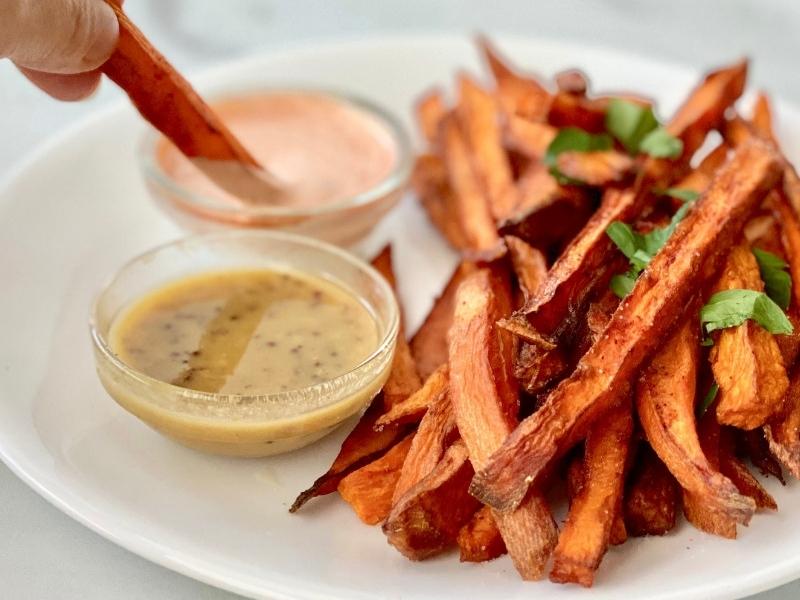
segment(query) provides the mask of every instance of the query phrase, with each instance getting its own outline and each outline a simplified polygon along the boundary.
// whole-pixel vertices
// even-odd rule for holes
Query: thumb
[[[118,34],[118,21],[112,9],[102,0],[1,0],[0,5],[0,57],[8,57],[19,66],[43,72],[64,74],[85,72],[99,67],[110,55],[115,47]]]

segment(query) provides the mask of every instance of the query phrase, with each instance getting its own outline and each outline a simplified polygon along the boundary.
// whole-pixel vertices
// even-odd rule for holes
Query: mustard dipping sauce
[[[208,273],[175,281],[140,298],[122,311],[111,323],[108,339],[111,352],[128,367],[158,381],[140,381],[141,389],[132,389],[99,362],[98,371],[102,383],[119,404],[161,432],[190,447],[213,453],[240,456],[267,456],[300,447],[325,435],[343,420],[359,411],[379,390],[388,375],[390,363],[341,400],[327,405],[324,392],[309,402],[309,412],[293,416],[303,407],[303,396],[293,398],[287,407],[269,405],[271,396],[325,383],[356,368],[368,358],[380,341],[374,316],[351,293],[331,282],[294,273],[266,270],[238,270]],[[184,388],[187,393],[175,395],[173,386]],[[203,393],[196,403],[192,397],[192,390]]]

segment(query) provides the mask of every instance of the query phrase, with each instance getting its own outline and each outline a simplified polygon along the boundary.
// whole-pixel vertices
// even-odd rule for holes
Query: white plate
[[[316,599],[401,598],[527,598],[540,593],[555,598],[734,598],[759,591],[800,577],[800,489],[766,484],[781,506],[780,513],[758,515],[736,543],[707,536],[684,524],[666,538],[636,539],[608,552],[592,592],[550,583],[521,583],[507,557],[484,565],[461,565],[453,554],[422,563],[410,563],[389,547],[379,529],[363,526],[343,503],[333,496],[312,502],[297,516],[286,512],[295,495],[327,467],[345,431],[300,452],[268,460],[234,460],[200,455],[166,440],[120,409],[107,397],[95,377],[86,325],[89,301],[102,282],[122,261],[179,233],[149,202],[135,166],[134,150],[142,125],[128,106],[120,106],[81,124],[44,147],[17,172],[0,194],[0,281],[5,282],[0,302],[0,454],[11,469],[56,506],[109,539],[153,561],[209,583],[255,597]],[[279,81],[344,88],[367,95],[407,117],[414,96],[433,83],[449,84],[457,68],[478,69],[475,51],[466,38],[430,35],[330,44],[234,63],[199,80],[207,91],[259,72],[254,85]],[[698,77],[689,70],[611,51],[518,39],[500,40],[510,57],[545,74],[576,64],[589,72],[597,90],[639,89],[656,97],[667,115]],[[401,288],[411,328],[418,324],[455,261],[414,204],[407,199],[367,244],[371,251],[387,239],[395,239]],[[787,140],[800,141],[800,113],[780,104],[781,130]]]

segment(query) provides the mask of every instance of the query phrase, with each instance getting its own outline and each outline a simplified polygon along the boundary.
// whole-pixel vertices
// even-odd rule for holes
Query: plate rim
[[[0,460],[23,482],[60,511],[107,540],[153,563],[212,586],[249,597],[279,600],[323,600],[327,598],[321,591],[291,589],[284,583],[274,580],[245,581],[242,576],[231,576],[226,570],[216,571],[194,555],[174,548],[151,538],[144,538],[126,526],[114,525],[93,516],[97,511],[79,494],[71,501],[68,485],[61,488],[37,477],[39,465],[0,435]],[[368,46],[375,44],[429,44],[433,42],[448,44],[468,42],[472,36],[447,30],[430,29],[412,33],[391,32],[360,35],[330,36],[282,44],[280,48],[268,47],[256,53],[215,63],[208,67],[189,72],[189,79],[198,86],[210,85],[231,68],[243,69],[266,61],[283,59],[300,54],[311,54],[334,48]],[[654,597],[660,599],[713,600],[727,598],[740,598],[768,590],[800,578],[800,554],[794,559],[788,558],[756,572],[749,572],[735,580],[728,580],[722,586],[715,582],[695,587],[689,591],[666,592]],[[63,127],[11,164],[0,180],[0,209],[11,200],[8,190],[30,170],[51,153],[99,122],[111,119],[114,115],[132,110],[126,99],[118,99]],[[489,36],[501,46],[521,44],[545,45],[555,49],[580,49],[604,55],[615,60],[633,59],[677,72],[682,71],[688,75],[699,76],[699,70],[687,64],[658,57],[636,50],[626,50],[606,44],[592,44],[546,36],[527,36],[494,30]],[[788,111],[800,115],[800,106],[775,94],[774,103],[779,112]]]

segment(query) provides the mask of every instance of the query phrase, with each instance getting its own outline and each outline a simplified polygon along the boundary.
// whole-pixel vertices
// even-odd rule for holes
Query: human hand
[[[0,58],[10,58],[25,76],[43,90],[55,98],[67,101],[79,100],[91,94],[97,87],[101,76],[98,69],[115,49],[118,33],[118,21],[112,9],[102,0],[0,0]]]

